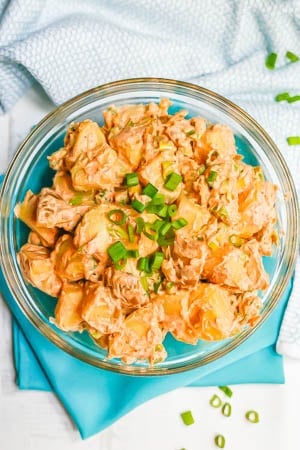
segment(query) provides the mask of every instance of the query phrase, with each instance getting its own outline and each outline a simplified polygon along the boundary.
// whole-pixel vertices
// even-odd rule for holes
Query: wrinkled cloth
[[[291,95],[300,93],[300,62],[292,63],[284,56],[288,50],[300,55],[300,5],[298,1],[264,0],[232,1],[218,0],[211,2],[192,0],[101,0],[88,0],[84,2],[80,0],[0,0],[0,111],[7,112],[34,82],[38,82],[51,99],[58,104],[83,91],[100,84],[121,79],[137,77],[157,77],[172,78],[191,82],[213,90],[229,98],[247,111],[263,126],[277,144],[289,166],[298,194],[300,193],[300,147],[288,147],[286,140],[287,136],[300,134],[300,103],[289,104],[285,102],[277,103],[273,100],[277,93],[289,91]],[[272,352],[281,325],[276,351],[285,355],[300,357],[300,276],[298,265],[295,274],[294,287],[282,323],[282,315],[278,317],[272,336]],[[45,376],[48,384],[49,373],[44,365],[47,360],[42,348],[35,347],[28,361],[37,357],[37,367],[32,364],[19,365],[19,379],[30,373],[31,368],[41,369],[40,376]],[[22,347],[21,355],[25,356],[26,338],[33,344],[31,338],[32,328],[21,325],[26,337],[15,332],[15,358]],[[272,51],[279,53],[275,70],[267,70],[264,63],[267,54]],[[65,397],[57,387],[55,369],[48,387],[54,389],[64,403]],[[111,419],[116,419],[117,415],[112,413]],[[51,353],[60,350],[51,348]],[[85,436],[92,432],[81,432]],[[37,383],[42,382],[39,376]]]

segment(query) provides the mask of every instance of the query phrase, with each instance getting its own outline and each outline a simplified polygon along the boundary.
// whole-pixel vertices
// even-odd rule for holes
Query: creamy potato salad
[[[38,194],[28,191],[23,202],[17,205],[14,214],[31,229],[27,242],[19,251],[18,258],[25,279],[34,286],[57,299],[54,321],[59,328],[67,332],[87,330],[96,342],[107,351],[107,358],[120,358],[125,364],[143,360],[152,364],[163,361],[167,355],[164,345],[165,334],[171,333],[175,339],[194,345],[199,339],[213,341],[231,337],[246,327],[251,327],[259,320],[262,304],[258,292],[267,288],[269,281],[262,262],[262,256],[272,254],[273,245],[277,243],[276,224],[276,186],[264,179],[261,168],[246,164],[237,152],[232,130],[221,124],[210,124],[202,117],[189,118],[185,110],[169,115],[170,100],[162,99],[159,104],[154,103],[111,107],[104,112],[104,126],[90,120],[71,124],[66,134],[63,147],[49,157],[49,165],[55,172],[52,187],[44,187]]]

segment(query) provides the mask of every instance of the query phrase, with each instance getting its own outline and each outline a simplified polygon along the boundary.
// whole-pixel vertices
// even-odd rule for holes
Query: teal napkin
[[[200,386],[241,383],[284,383],[284,378],[281,357],[276,354],[274,346],[282,318],[291,289],[291,283],[282,299],[271,315],[250,338],[239,347],[220,359],[202,367],[178,374],[155,377],[145,377],[124,375],[111,372],[94,367],[76,359],[58,348],[44,337],[25,317],[15,301],[5,282],[2,272],[0,272],[0,290],[18,325],[14,324],[14,346],[17,382],[21,389],[34,389],[53,390],[59,398],[84,439],[99,432],[139,405],[154,397],[183,386]]]

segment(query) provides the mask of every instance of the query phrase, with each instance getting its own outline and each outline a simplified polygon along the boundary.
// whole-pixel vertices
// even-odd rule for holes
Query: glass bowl
[[[27,137],[18,150],[10,164],[1,190],[1,234],[0,245],[3,273],[16,302],[26,317],[52,342],[75,357],[95,366],[117,372],[136,375],[163,375],[185,371],[211,362],[223,356],[241,344],[262,324],[275,308],[292,275],[298,250],[299,216],[297,197],[290,173],[280,152],[274,143],[260,125],[238,106],[217,94],[206,89],[190,84],[173,80],[147,78],[126,80],[110,83],[87,91],[60,106],[42,120]],[[196,345],[185,344],[177,341],[168,335],[164,341],[169,356],[165,361],[152,367],[142,361],[127,365],[117,360],[106,360],[106,351],[97,346],[88,333],[67,333],[58,329],[49,319],[53,315],[55,304],[53,299],[30,285],[24,280],[18,264],[16,254],[20,247],[27,241],[28,228],[16,218],[13,211],[16,204],[22,201],[28,188],[37,193],[41,188],[52,184],[53,171],[49,169],[47,156],[63,145],[63,138],[70,123],[88,118],[97,122],[102,122],[102,111],[112,104],[119,106],[127,104],[157,102],[161,97],[169,98],[173,104],[169,112],[173,113],[180,109],[187,109],[190,116],[202,116],[212,123],[225,123],[234,131],[238,152],[243,154],[245,163],[262,166],[266,179],[277,185],[279,189],[277,205],[278,225],[280,232],[279,245],[275,247],[272,257],[264,258],[264,265],[270,277],[270,286],[263,295],[263,308],[260,321],[254,328],[245,330],[232,338],[215,342],[207,342],[201,341]]]

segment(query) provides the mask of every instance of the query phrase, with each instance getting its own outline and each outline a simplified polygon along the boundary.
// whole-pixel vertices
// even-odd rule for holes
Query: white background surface
[[[217,388],[182,388],[152,400],[139,407],[99,434],[85,441],[81,439],[62,406],[52,393],[32,391],[19,391],[15,386],[11,346],[11,321],[9,312],[0,297],[0,450],[176,450],[205,450],[216,449],[213,441],[215,434],[222,433],[226,438],[226,450],[295,450],[300,448],[299,429],[300,383],[300,361],[284,358],[286,381],[285,385],[244,385],[232,387],[234,394],[230,402],[232,406],[232,416],[228,418],[223,417],[220,411],[209,407],[209,399],[215,393],[219,393]],[[54,107],[38,88],[29,91],[7,116],[0,116],[0,171],[3,172],[17,146],[32,126]],[[250,424],[244,418],[244,413],[249,409],[256,409],[260,414],[260,424]],[[181,421],[180,412],[191,409],[195,419],[195,424],[186,427]]]

